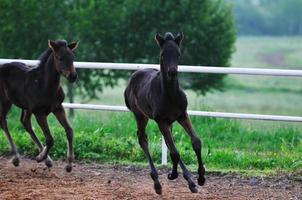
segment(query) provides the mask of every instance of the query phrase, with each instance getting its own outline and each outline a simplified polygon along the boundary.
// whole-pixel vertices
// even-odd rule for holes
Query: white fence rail
[[[302,122],[302,117],[296,116],[274,115],[251,114],[237,113],[215,112],[204,111],[200,111],[188,110],[188,114],[194,116],[206,116],[210,117],[227,118],[243,119],[262,120],[277,121],[298,122]],[[112,111],[125,112],[129,112],[129,110],[124,106],[101,105],[99,104],[89,104],[69,103],[63,103],[63,106],[66,108],[82,109],[89,110],[97,110]]]
[[[178,71],[182,72],[201,73],[214,73],[231,74],[254,75],[280,76],[302,77],[302,70],[293,70],[273,69],[269,69],[247,68],[223,67],[194,66],[180,65]],[[109,63],[87,62],[74,62],[75,68],[92,69],[108,69],[131,70],[136,70],[148,68],[152,68],[159,69],[159,64],[144,64],[122,63]],[[30,66],[36,66],[39,62],[36,60],[31,60],[9,59],[0,59],[0,65],[5,63],[12,62],[22,62]]]
[[[178,71],[182,72],[201,73],[211,73],[232,74],[253,75],[276,76],[302,77],[302,70],[265,69],[251,68],[219,67],[195,66],[188,66],[182,65],[178,67]],[[228,118],[243,119],[264,120],[279,121],[298,122],[302,122],[302,117],[298,116],[269,115],[254,114],[234,113],[217,112],[196,111],[188,111],[189,115],[202,116],[215,117]],[[155,64],[141,64],[119,63],[108,63],[86,62],[74,62],[75,68],[92,69],[108,69],[131,70],[136,70],[148,68],[152,68],[159,69],[159,65]],[[71,103],[63,103],[64,107],[68,108],[94,110],[120,111],[125,112],[129,111],[126,107],[122,106],[100,105]],[[22,62],[30,66],[36,66],[39,62],[36,60],[30,60],[8,59],[0,59],[0,65],[10,62]],[[167,164],[167,148],[164,142],[162,142],[162,164]]]

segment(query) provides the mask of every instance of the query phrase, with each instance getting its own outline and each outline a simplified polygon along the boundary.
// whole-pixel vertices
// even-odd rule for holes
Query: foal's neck
[[[44,74],[42,75],[44,78],[44,88],[50,91],[56,90],[59,88],[60,80],[60,75],[57,71],[55,65],[54,57],[53,53],[51,53],[47,60],[48,61],[44,64],[42,72]]]
[[[168,77],[161,71],[160,75],[161,81],[161,85],[163,93],[163,95],[167,98],[173,98],[177,97],[178,92],[180,91],[178,79],[177,78],[173,79],[168,79]]]

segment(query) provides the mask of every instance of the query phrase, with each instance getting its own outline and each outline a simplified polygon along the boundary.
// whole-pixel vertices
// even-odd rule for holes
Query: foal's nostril
[[[77,79],[77,74],[76,73],[74,74],[70,74],[68,78],[68,81],[72,83],[76,81]]]
[[[169,76],[174,77],[177,75],[177,70],[176,70],[172,69],[174,70],[169,70],[168,72]]]

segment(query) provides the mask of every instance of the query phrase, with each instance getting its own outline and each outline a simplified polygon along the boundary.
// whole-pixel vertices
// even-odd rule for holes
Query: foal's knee
[[[73,139],[73,129],[71,127],[67,127],[65,130],[67,134],[67,137],[68,141],[72,141]]]
[[[147,143],[147,137],[144,133],[143,135],[140,131],[137,131],[138,141],[141,147],[144,147]]]
[[[46,146],[49,148],[53,146],[54,145],[54,141],[52,137],[53,136],[50,136],[46,138]]]
[[[22,114],[20,118],[20,120],[22,124],[25,129],[25,130],[29,132],[31,128],[30,123],[29,122],[31,121],[26,120],[26,117],[25,119],[24,114]]]
[[[194,137],[193,139],[192,137],[192,145],[194,149],[199,150],[201,149],[201,144],[202,146],[201,141],[198,137]]]

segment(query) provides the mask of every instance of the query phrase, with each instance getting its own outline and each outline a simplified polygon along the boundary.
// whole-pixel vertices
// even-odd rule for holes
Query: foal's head
[[[181,54],[180,49],[180,45],[183,38],[183,33],[179,33],[174,37],[172,33],[168,32],[166,33],[165,33],[164,37],[162,36],[158,33],[156,34],[155,39],[160,48],[160,57],[161,71],[171,80],[177,78],[177,70],[180,57]]]
[[[74,42],[69,44],[68,45],[66,41],[61,40],[55,41],[49,40],[48,42],[49,48],[53,51],[54,59],[55,66],[58,73],[63,75],[69,82],[75,82],[77,78],[77,74],[73,64],[74,56],[74,51],[78,46],[78,42]]]

